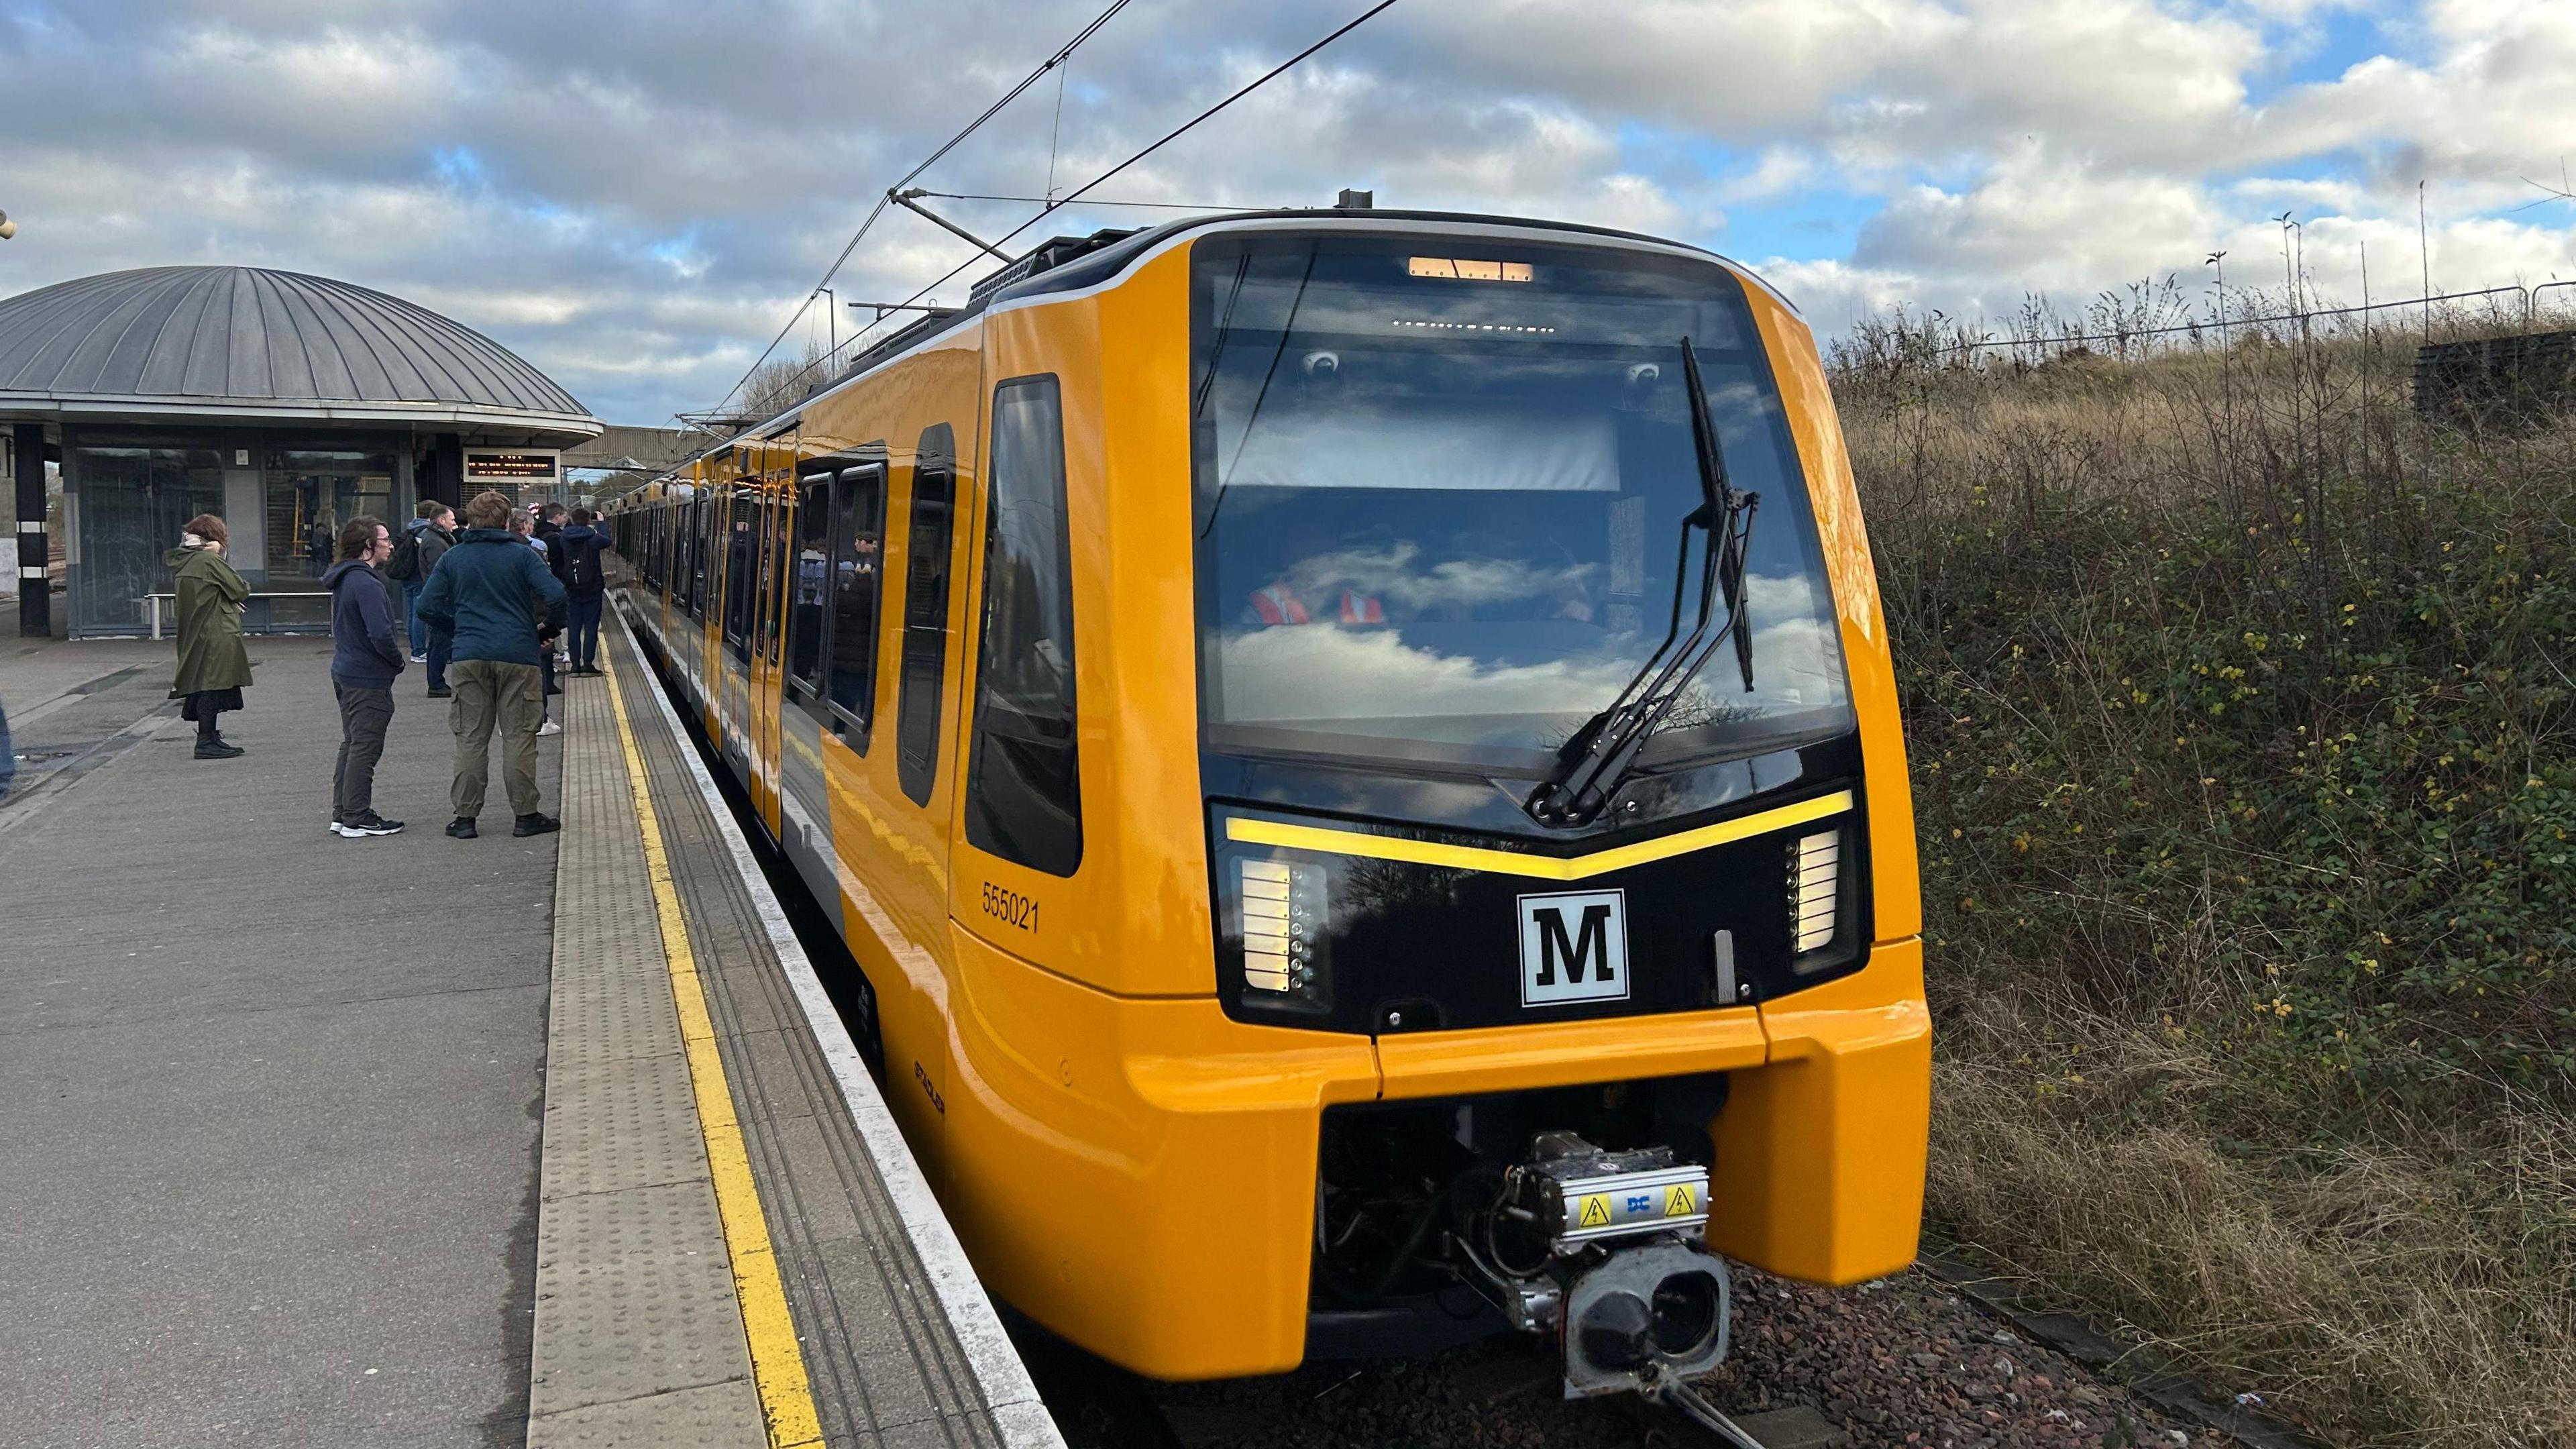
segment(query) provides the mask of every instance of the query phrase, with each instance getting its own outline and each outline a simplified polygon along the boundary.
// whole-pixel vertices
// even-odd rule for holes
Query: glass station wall
[[[270,590],[320,589],[320,579],[332,563],[338,529],[353,517],[369,514],[398,531],[405,521],[393,511],[395,459],[392,450],[344,446],[275,446],[262,450],[266,573]]]
[[[436,440],[379,433],[323,435],[238,429],[68,429],[65,475],[73,538],[70,566],[70,630],[76,637],[144,634],[149,631],[148,595],[172,592],[166,553],[177,546],[182,523],[201,512],[222,517],[230,533],[229,559],[254,592],[243,626],[251,633],[327,632],[329,611],[318,581],[329,565],[339,527],[351,517],[368,513],[399,529],[414,499],[415,454]]]
[[[76,634],[142,633],[147,623],[145,596],[173,588],[164,555],[178,545],[183,523],[200,513],[224,513],[224,459],[214,440],[164,436],[122,439],[110,436],[80,441],[66,453],[78,499],[77,544],[69,571],[71,627]]]

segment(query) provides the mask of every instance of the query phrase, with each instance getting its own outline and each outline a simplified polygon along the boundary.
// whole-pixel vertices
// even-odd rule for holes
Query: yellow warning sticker
[[[1582,1200],[1579,1212],[1579,1226],[1585,1228],[1608,1226],[1611,1222],[1611,1212],[1607,1197],[1603,1195],[1589,1195]]]
[[[1675,1185],[1668,1189],[1664,1216],[1671,1218],[1691,1215],[1696,1211],[1692,1193],[1689,1185]]]

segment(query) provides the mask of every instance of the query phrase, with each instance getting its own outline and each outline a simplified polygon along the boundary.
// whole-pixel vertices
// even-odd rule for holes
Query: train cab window
[[[880,601],[886,470],[882,462],[841,469],[834,487],[831,532],[831,611],[829,697],[835,712],[856,728],[854,747],[864,752],[872,727]]]
[[[1674,618],[1695,618],[1711,577],[1685,545],[1708,497],[1696,419],[1706,417],[1725,484],[1759,499],[1738,517],[1743,618],[1722,620],[1733,640],[1669,686],[1680,693],[1633,758],[1647,772],[1790,750],[1856,727],[1825,555],[1784,406],[1740,280],[1706,261],[1576,245],[1528,245],[1473,277],[1423,267],[1401,241],[1265,234],[1210,238],[1193,251],[1194,471],[1206,740],[1214,748],[1351,758],[1496,777],[1546,780],[1561,770],[1565,747],[1655,658]]]
[[[736,658],[748,663],[749,655],[748,625],[752,595],[753,569],[755,560],[752,527],[752,499],[742,496],[728,498],[725,510],[724,607],[723,629],[725,638]]]
[[[947,612],[955,465],[954,429],[943,422],[924,431],[918,444],[908,520],[907,557],[897,720],[898,778],[905,793],[915,804],[928,804],[937,773],[941,710],[948,641]]]
[[[1071,566],[1059,386],[1053,375],[1011,380],[996,389],[988,470],[988,500],[977,696],[966,783],[966,830],[969,843],[992,854],[1058,876],[1071,876],[1081,860],[1082,836],[1077,756]]]
[[[811,704],[822,697],[828,607],[827,592],[830,579],[831,507],[831,472],[808,473],[800,478],[795,511],[794,544],[788,580],[790,596],[787,618],[787,668],[789,693]]]

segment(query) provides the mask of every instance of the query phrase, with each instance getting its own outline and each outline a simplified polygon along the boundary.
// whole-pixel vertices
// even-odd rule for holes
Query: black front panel
[[[1230,1015],[1247,1021],[1366,1033],[1478,1027],[1707,1009],[1772,998],[1859,969],[1868,937],[1864,817],[1856,777],[1841,783],[1855,803],[1839,813],[1622,869],[1562,881],[1510,871],[1368,858],[1319,842],[1313,849],[1232,839],[1230,821],[1260,821],[1491,850],[1505,841],[1407,828],[1372,827],[1271,810],[1219,804],[1210,812],[1220,995]],[[1841,839],[1832,940],[1800,954],[1791,938],[1798,842],[1826,831]],[[1722,1001],[1719,932],[1727,932],[1736,994]],[[1836,793],[1826,789],[1765,800],[1757,814]]]

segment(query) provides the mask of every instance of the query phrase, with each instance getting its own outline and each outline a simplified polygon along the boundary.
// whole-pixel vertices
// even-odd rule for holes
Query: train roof
[[[1112,279],[1134,262],[1183,234],[1284,221],[1361,230],[1401,230],[1408,226],[1488,227],[1559,232],[1707,258],[1772,296],[1795,315],[1796,305],[1745,266],[1708,249],[1642,233],[1581,223],[1477,213],[1363,208],[1287,208],[1200,214],[1143,228],[1105,229],[1084,237],[1056,236],[973,285],[968,303],[959,308],[928,315],[869,346],[792,408],[714,444],[679,464],[681,468],[746,440],[764,438],[813,401],[998,306],[1084,290]]]

